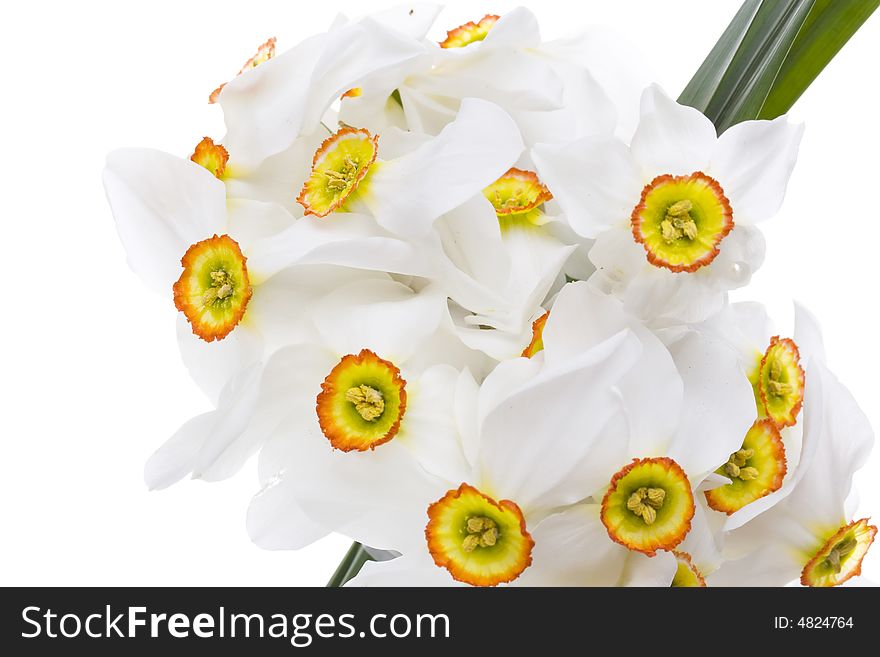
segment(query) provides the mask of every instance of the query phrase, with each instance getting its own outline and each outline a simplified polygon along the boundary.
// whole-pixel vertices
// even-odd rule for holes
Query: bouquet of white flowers
[[[218,142],[205,136],[188,159],[146,149],[123,149],[109,154],[104,184],[131,267],[179,309],[178,334],[183,361],[217,408],[186,422],[147,462],[148,486],[163,489],[188,474],[209,481],[230,477],[257,453],[262,487],[251,502],[246,529],[266,549],[297,549],[333,531],[357,541],[331,583],[369,585],[782,585],[798,578],[807,586],[834,586],[856,575],[878,529],[846,508],[854,471],[866,460],[874,437],[864,414],[827,367],[820,330],[812,314],[798,306],[792,330],[776,330],[760,303],[730,303],[727,292],[746,285],[765,257],[760,224],[780,209],[803,131],[782,115],[877,3],[866,2],[845,33],[801,30],[813,11],[834,15],[844,3],[748,1],[678,102],[652,83],[626,45],[597,29],[567,40],[542,41],[534,15],[523,8],[456,27],[440,44],[425,37],[439,9],[418,4],[336,24],[282,54],[267,40],[236,76],[209,95],[223,110],[228,133]]]

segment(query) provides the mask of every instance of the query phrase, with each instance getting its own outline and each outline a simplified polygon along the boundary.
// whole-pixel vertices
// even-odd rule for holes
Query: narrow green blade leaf
[[[814,0],[764,0],[754,18],[720,83],[718,92],[711,99],[707,108],[707,116],[714,121],[719,134],[736,123],[757,117],[766,99],[790,49],[814,4]]]
[[[867,19],[880,5],[880,0],[817,0],[789,52],[763,105],[758,117],[771,119],[786,113],[830,61]]]
[[[693,77],[681,94],[678,100],[705,113],[711,99],[717,91],[723,76],[740,46],[753,19],[761,4],[761,0],[746,0]]]

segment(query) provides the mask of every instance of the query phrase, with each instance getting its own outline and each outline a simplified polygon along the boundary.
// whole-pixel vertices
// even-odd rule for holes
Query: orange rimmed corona
[[[362,451],[371,450],[391,440],[397,434],[406,409],[407,396],[405,379],[401,378],[399,369],[392,363],[381,358],[370,350],[364,349],[358,354],[345,355],[325,378],[316,401],[316,409],[321,430],[334,448],[344,451]]]
[[[229,154],[226,148],[220,144],[215,144],[213,140],[208,137],[204,137],[197,146],[189,159],[209,171],[219,179],[223,179],[229,159]]]
[[[661,175],[653,179],[642,191],[640,200],[632,212],[631,222],[633,237],[644,247],[649,263],[675,272],[693,272],[711,263],[720,252],[719,245],[734,227],[733,214],[730,204],[719,183],[700,171],[684,176]]]
[[[800,584],[813,587],[830,587],[839,585],[856,576],[860,575],[862,562],[877,533],[877,527],[868,524],[868,519],[862,519],[845,525],[832,534],[818,549],[802,570]]]
[[[700,571],[693,562],[693,560],[689,553],[680,551],[673,551],[677,564],[677,569],[670,586],[673,587],[707,587],[706,581]]]
[[[652,458],[636,459],[614,475],[602,501],[601,520],[612,540],[632,550],[654,557],[658,549],[671,550],[683,540],[689,531],[695,508],[690,482],[681,467],[669,457]]]
[[[462,48],[470,44],[484,40],[492,28],[499,19],[499,16],[490,14],[485,16],[476,23],[470,21],[451,30],[447,31],[447,37],[439,44],[441,48],[447,49],[452,48]]]
[[[532,322],[532,338],[521,354],[522,357],[531,358],[544,349],[543,338],[543,333],[544,327],[550,314],[549,310]]]
[[[264,43],[260,45],[254,56],[247,60],[240,70],[238,74],[239,75],[275,57],[276,37],[271,37]],[[209,95],[209,103],[216,103],[226,83],[223,83]]]
[[[805,392],[805,373],[801,366],[799,349],[793,340],[774,336],[760,363],[757,379],[761,406],[761,415],[771,418],[779,428],[795,425],[802,406]]]
[[[491,202],[503,229],[515,225],[540,225],[542,213],[540,207],[543,203],[552,199],[552,195],[549,190],[539,179],[536,173],[516,168],[511,168],[501,177],[483,190],[484,197]]]
[[[181,260],[184,271],[173,287],[175,307],[183,313],[190,324],[195,335],[209,342],[225,338],[240,323],[252,294],[245,258],[237,242],[227,235],[215,236],[191,245]]]
[[[296,200],[305,210],[305,214],[324,217],[336,210],[341,209],[356,191],[375,163],[378,153],[378,135],[372,135],[368,130],[344,127],[326,139],[317,150],[313,158],[312,169]]]
[[[458,489],[449,491],[440,499],[430,505],[427,511],[429,519],[425,531],[429,551],[437,566],[447,569],[455,580],[476,586],[493,586],[515,580],[531,563],[534,542],[526,527],[525,519],[519,507],[510,500],[496,501],[472,486],[462,482]]]
[[[780,489],[787,470],[785,451],[780,433],[774,422],[768,418],[755,422],[748,432],[740,449],[730,455],[728,461],[715,472],[730,479],[730,483],[705,492],[705,497],[710,508],[730,515],[752,502]]]

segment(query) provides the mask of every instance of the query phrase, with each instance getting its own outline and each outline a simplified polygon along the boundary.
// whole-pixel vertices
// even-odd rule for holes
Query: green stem
[[[328,588],[342,587],[347,582],[357,575],[365,563],[373,560],[361,543],[354,542],[343,558],[327,585]]]

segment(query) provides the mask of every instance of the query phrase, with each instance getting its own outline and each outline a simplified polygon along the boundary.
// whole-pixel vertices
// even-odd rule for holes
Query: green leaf
[[[757,118],[773,119],[787,112],[819,74],[880,4],[880,0],[816,0],[814,6],[796,39]]]
[[[720,57],[704,73],[706,81],[712,80],[723,69],[714,91],[706,101],[703,111],[713,122],[720,133],[736,123],[757,117],[766,99],[790,49],[814,4],[814,0],[762,0],[753,15],[733,54],[724,67],[724,58]],[[751,8],[744,5],[745,13],[742,8],[733,21],[743,20]],[[692,91],[698,97],[705,87],[696,85]],[[735,37],[740,28],[733,30],[731,37]],[[690,98],[686,97],[682,101],[687,103]],[[730,38],[731,46],[736,38]]]
[[[718,42],[680,96],[679,101],[697,108],[713,121],[719,133],[741,121],[759,118],[774,118],[786,112],[846,42],[880,4],[880,0],[746,0]]]
[[[738,49],[754,16],[761,4],[761,0],[746,0],[691,80],[685,88],[678,100],[705,113],[711,99],[717,91],[722,78]]]

